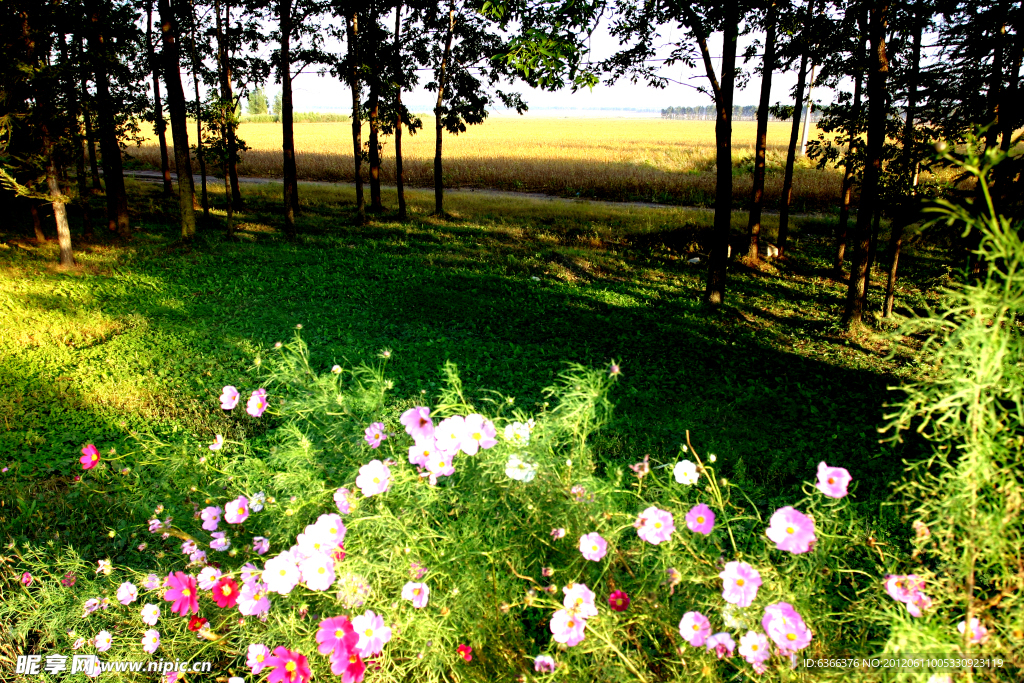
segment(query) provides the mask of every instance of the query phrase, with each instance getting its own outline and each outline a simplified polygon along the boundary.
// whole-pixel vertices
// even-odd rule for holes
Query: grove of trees
[[[732,121],[757,119],[758,132],[747,258],[758,259],[764,191],[766,121],[792,120],[777,246],[779,257],[786,257],[794,164],[800,155],[801,115],[818,84],[838,90],[837,102],[816,113],[823,136],[807,144],[807,154],[821,164],[839,165],[845,175],[834,251],[836,275],[850,271],[844,324],[856,328],[864,317],[871,264],[887,264],[885,316],[891,313],[902,239],[927,199],[956,198],[981,208],[977,189],[946,174],[931,147],[937,139],[962,146],[980,129],[976,145],[1011,153],[994,174],[994,202],[1002,213],[1018,212],[1021,202],[1021,154],[1014,153],[1022,120],[1020,88],[1024,10],[1020,1],[878,0],[838,3],[831,0],[771,0],[679,3],[675,0],[497,0],[402,1],[276,0],[48,0],[7,0],[0,11],[0,37],[6,58],[0,66],[0,200],[11,214],[32,217],[36,239],[46,240],[38,207],[52,203],[62,266],[74,265],[70,220],[86,235],[104,223],[88,213],[88,195],[102,191],[106,199],[106,228],[125,241],[132,237],[121,152],[151,126],[162,147],[164,192],[178,194],[182,238],[195,234],[198,210],[209,221],[206,175],[210,170],[224,177],[230,233],[234,212],[245,205],[237,177],[238,154],[245,146],[236,133],[243,97],[252,113],[280,112],[284,177],[282,228],[293,237],[300,208],[295,159],[292,81],[309,68],[332,74],[350,89],[358,221],[383,210],[380,188],[382,138],[394,135],[401,216],[405,217],[400,135],[423,126],[404,106],[401,95],[424,79],[436,98],[433,116],[435,213],[444,215],[444,139],[482,121],[495,103],[523,112],[527,104],[507,87],[517,81],[549,91],[628,79],[659,88],[696,87],[674,82],[663,67],[682,64],[704,70],[697,88],[709,96],[709,106],[665,108],[664,118],[715,120],[717,149],[715,220],[704,300],[714,307],[725,302],[733,197]],[[757,106],[737,106],[734,93],[752,70],[769,84],[773,74],[796,70],[798,83],[789,101],[769,106],[767,85]],[[620,46],[612,55],[592,55],[590,38],[602,21]],[[971,269],[978,236],[956,236]],[[282,87],[271,106],[262,88],[270,79]],[[879,244],[880,218],[892,223],[890,243]],[[739,53],[739,35],[753,34],[752,49]],[[204,182],[197,193],[191,171],[196,159]],[[168,169],[171,153],[179,174],[175,187]],[[369,206],[364,200],[363,175],[369,182]]]

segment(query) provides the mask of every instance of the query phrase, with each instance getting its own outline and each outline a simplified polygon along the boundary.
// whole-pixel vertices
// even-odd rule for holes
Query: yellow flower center
[[[598,552],[598,547],[595,543],[593,546],[592,544],[592,552]]]
[[[292,661],[288,661],[285,667],[288,672],[293,672],[296,668],[296,664]]]
[[[786,533],[791,535],[795,533],[795,529],[791,526],[786,528]]]
[[[617,598],[616,601],[616,605],[618,606],[622,606],[623,602],[624,601],[620,598]]]
[[[380,479],[378,477],[374,477],[373,479],[373,483],[375,484],[379,484],[380,483]]]
[[[705,520],[705,518],[702,514],[701,516],[698,516],[696,521],[697,521],[698,524],[704,524]]]
[[[186,597],[190,597],[191,593],[190,589],[186,588],[185,587],[182,591],[182,596],[188,598]]]
[[[788,641],[795,641],[797,636],[793,633],[787,633],[786,637]]]
[[[755,652],[758,651],[759,647],[757,644],[753,644],[752,646],[751,644],[751,651]]]
[[[375,433],[374,436],[375,439],[380,439],[381,437],[382,436],[378,433]]]
[[[660,521],[655,523],[654,525],[655,529],[659,529],[662,527],[662,523]]]
[[[245,513],[245,509],[243,507],[239,507],[236,514],[238,515],[242,515]]]
[[[737,587],[741,587],[745,585],[745,580],[741,578],[738,578],[735,583]]]
[[[325,574],[325,567],[319,567],[318,569],[318,573],[322,575],[323,574]]]
[[[478,432],[474,432],[472,436],[473,439],[478,441],[482,439],[482,435]]]
[[[99,456],[95,454],[91,455],[91,460],[95,462],[97,459],[98,461]]]
[[[349,661],[351,665],[357,662],[357,655],[350,655]]]
[[[279,575],[283,577],[286,576],[287,573],[285,569],[281,569],[279,573]]]
[[[575,624],[575,622],[571,620],[570,619],[567,623],[567,627],[570,628],[574,628]]]
[[[231,585],[226,585],[222,587],[222,591],[225,596],[228,596],[232,594],[232,590],[230,586]]]
[[[445,468],[446,467],[446,463],[442,461],[442,462],[439,463],[439,467],[441,468]]]
[[[700,625],[695,623],[696,624],[693,624],[692,628],[695,632],[700,631]]]
[[[256,656],[256,659],[257,663],[261,663],[265,660],[265,655],[261,653]]]
[[[364,633],[366,637],[372,637],[374,632],[372,628],[367,628]]]
[[[421,589],[417,588],[414,588],[412,592],[414,596],[419,596],[421,593]]]
[[[835,483],[835,479],[834,477],[830,477],[827,479],[827,483],[831,485]]]

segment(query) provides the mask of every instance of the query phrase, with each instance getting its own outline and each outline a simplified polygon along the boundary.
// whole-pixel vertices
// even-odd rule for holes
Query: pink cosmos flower
[[[451,476],[454,472],[453,455],[446,451],[438,450],[431,453],[424,466],[429,476],[430,485],[436,485],[438,476]]]
[[[723,599],[727,602],[734,604],[740,607],[749,607],[755,598],[762,582],[759,572],[746,562],[732,561],[727,563],[719,576],[723,581]]]
[[[540,673],[549,673],[554,672],[557,666],[556,662],[551,656],[545,655],[537,655],[534,660],[534,671]]]
[[[638,479],[642,480],[646,475],[650,473],[649,454],[645,454],[644,459],[640,462],[629,466],[632,471],[638,476]]]
[[[471,414],[465,418],[463,436],[460,445],[461,450],[468,455],[474,455],[481,449],[488,449],[497,444],[496,429],[492,422],[479,414]]]
[[[701,503],[694,506],[685,516],[685,520],[688,528],[693,532],[705,535],[709,535],[714,528],[715,516],[714,512],[705,504]]]
[[[970,627],[968,632],[966,620],[959,622],[958,627],[958,631],[963,635],[967,630],[967,635],[970,642],[977,644],[984,643],[988,637],[988,631],[986,627],[982,625],[977,617],[972,617],[970,623]]]
[[[387,435],[385,432],[385,424],[378,422],[374,422],[364,431],[364,437],[369,446],[375,449],[379,447],[383,440],[387,439]]]
[[[238,584],[233,580],[227,577],[222,577],[214,587],[211,592],[214,600],[217,605],[222,608],[232,608],[236,606],[239,598],[239,591]]]
[[[241,524],[249,517],[248,499],[244,496],[239,496],[238,498],[226,504],[224,518],[227,523],[232,524]]]
[[[102,630],[96,635],[94,643],[98,652],[105,652],[111,648],[112,644],[112,636],[107,630]]]
[[[642,540],[656,545],[668,540],[675,529],[673,518],[671,513],[652,506],[644,510],[633,525],[637,528],[638,535]]]
[[[141,610],[142,620],[146,625],[152,626],[156,624],[160,615],[160,608],[156,605],[146,603]]]
[[[138,597],[138,590],[136,586],[130,582],[125,582],[119,586],[116,595],[119,602],[123,605],[128,605],[135,601]]]
[[[223,410],[232,410],[238,403],[240,396],[239,392],[235,386],[223,386],[222,393],[219,398]]]
[[[289,650],[282,646],[278,646],[273,652],[272,656],[267,659],[266,667],[273,667],[267,678],[267,683],[307,683],[312,675],[307,658],[299,652]]]
[[[153,654],[156,651],[160,644],[160,635],[158,631],[154,629],[150,629],[145,632],[141,641],[143,648],[143,650],[149,654]]]
[[[749,663],[754,664],[763,662],[770,657],[770,650],[768,640],[766,636],[751,630],[741,637],[739,651],[742,657]]]
[[[597,532],[593,532],[580,537],[579,548],[584,558],[591,561],[599,561],[607,554],[607,543]]]
[[[212,590],[213,588],[219,580],[222,574],[218,568],[210,566],[206,566],[200,571],[197,577],[197,585],[203,590]]]
[[[97,573],[101,573],[108,576],[112,573],[113,569],[111,561],[107,559],[103,559],[98,561]]]
[[[586,619],[566,609],[560,609],[553,614],[549,627],[555,641],[572,647],[583,641],[585,636],[584,631],[586,624]]]
[[[551,535],[553,539],[557,540],[565,537],[567,531],[563,528],[556,528],[551,530]]]
[[[436,441],[436,447],[441,450],[453,454],[460,449],[465,429],[465,419],[461,416],[453,416],[444,420],[435,427],[434,434]]]
[[[827,466],[825,462],[820,462],[818,466],[816,488],[826,496],[837,499],[844,498],[847,494],[847,487],[851,480],[851,474],[844,468]]]
[[[200,516],[203,521],[202,528],[207,531],[216,531],[223,512],[222,508],[218,506],[210,506],[201,511]]]
[[[357,650],[362,657],[371,657],[382,651],[383,645],[390,641],[392,633],[391,628],[385,625],[383,617],[377,615],[372,611],[368,610],[363,614],[352,619],[354,631],[359,635],[359,640],[356,646]]]
[[[326,655],[333,654],[341,658],[347,658],[349,652],[353,650],[358,642],[358,637],[350,620],[345,615],[321,620],[316,637],[319,652]]]
[[[226,536],[226,532],[214,532],[212,535],[213,539],[210,544],[211,549],[215,551],[226,551],[230,546],[230,541]]]
[[[360,468],[358,476],[356,480],[356,484],[360,489],[364,496],[368,497],[385,492],[389,489],[391,473],[387,465],[379,460],[375,459]]]
[[[719,659],[733,656],[736,646],[735,642],[729,634],[725,632],[721,632],[708,637],[706,643],[706,647],[709,652],[714,651]]]
[[[621,612],[627,610],[630,604],[630,598],[623,590],[616,590],[609,595],[609,606],[615,611]]]
[[[262,577],[269,591],[285,595],[291,592],[301,579],[301,574],[294,556],[289,552],[284,552],[266,562]]]
[[[164,600],[172,603],[171,611],[185,617],[188,613],[198,613],[198,593],[195,578],[178,571],[168,575],[165,582],[169,589],[164,595]]]
[[[421,440],[429,440],[433,438],[434,430],[434,426],[430,416],[430,409],[426,407],[414,407],[404,412],[400,418],[400,423],[404,425],[407,432],[417,443]]]
[[[401,597],[412,602],[414,608],[420,609],[426,606],[429,598],[429,586],[425,583],[407,582],[404,586],[402,592]]]
[[[343,487],[337,490],[334,495],[334,501],[338,509],[341,514],[349,514],[351,511],[351,501],[350,499],[351,493],[347,488]]]
[[[365,673],[366,666],[357,650],[350,650],[347,656],[340,656],[336,654],[332,654],[330,660],[332,673],[342,676],[342,683],[361,683]]]
[[[225,442],[224,437],[220,434],[216,434],[215,439],[213,443],[208,446],[209,450],[213,451],[217,451],[221,450]]]
[[[258,674],[267,666],[267,662],[271,655],[271,651],[266,645],[254,643],[249,645],[247,651],[247,666],[249,666],[253,674]]]
[[[32,575],[28,572],[24,572],[22,576],[21,581],[25,586],[30,586],[33,581]]]
[[[693,647],[700,647],[704,646],[711,631],[710,622],[706,617],[698,612],[692,611],[684,614],[679,625],[679,630],[682,637]]]
[[[472,659],[472,647],[468,645],[464,644],[459,644],[457,648],[457,652],[466,662],[470,662]]]
[[[238,605],[239,612],[245,616],[256,616],[261,615],[269,611],[270,603],[266,585],[258,581],[252,580],[243,584],[239,594]]]
[[[816,540],[813,520],[790,506],[786,506],[776,511],[772,516],[766,534],[776,545],[777,549],[797,554],[808,552]]]
[[[81,450],[82,454],[80,462],[84,470],[88,470],[94,468],[99,461],[100,455],[98,450],[95,445],[89,444]]]
[[[192,540],[188,540],[183,542],[181,546],[181,552],[184,554],[191,554],[195,552],[198,548],[196,542]]]
[[[426,468],[429,458],[438,450],[435,438],[431,436],[429,437],[422,437],[416,440],[414,444],[408,450],[408,459],[411,464]]]
[[[144,582],[144,587],[148,590],[154,590],[160,587],[161,583],[160,578],[155,574],[148,574]]]
[[[790,654],[805,648],[811,641],[813,636],[801,617],[789,603],[779,602],[766,607],[761,626],[783,654]]]
[[[266,537],[256,536],[253,539],[253,550],[259,555],[263,555],[268,552],[270,546],[269,541]]]
[[[184,674],[179,671],[169,671],[164,674],[164,683],[176,683],[184,679]]]
[[[248,401],[246,409],[248,414],[255,418],[260,418],[268,406],[267,397],[267,390],[260,388],[253,391]]]
[[[303,582],[310,590],[319,591],[327,591],[335,581],[334,560],[326,554],[317,554],[301,562],[299,567]]]
[[[330,513],[326,513],[320,515],[313,526],[325,539],[329,546],[333,547],[344,542],[345,537],[347,533],[347,529],[341,518],[338,514]]]
[[[563,599],[563,606],[577,615],[585,619],[598,615],[598,611],[595,604],[595,593],[582,583],[574,583],[563,587],[564,598]]]

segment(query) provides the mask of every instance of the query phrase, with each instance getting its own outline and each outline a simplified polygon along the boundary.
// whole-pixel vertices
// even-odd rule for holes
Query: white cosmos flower
[[[699,477],[696,464],[688,460],[682,460],[675,465],[673,472],[676,481],[681,484],[692,485],[697,484]]]
[[[526,424],[519,422],[513,422],[505,427],[504,434],[505,440],[510,441],[519,446],[525,446],[529,444],[531,432],[532,424],[528,423]]]
[[[507,476],[515,480],[524,482],[524,483],[532,481],[535,477],[537,472],[537,464],[524,461],[517,455],[511,455],[507,463],[505,472]]]

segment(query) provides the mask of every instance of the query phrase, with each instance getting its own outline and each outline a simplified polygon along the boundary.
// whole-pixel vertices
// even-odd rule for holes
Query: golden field
[[[637,200],[689,205],[711,205],[715,190],[714,122],[649,119],[558,119],[494,117],[458,136],[444,135],[444,180],[446,187],[484,187],[619,200]],[[310,123],[294,125],[299,179],[352,182],[354,172],[351,151],[351,126],[347,123]],[[238,133],[251,149],[242,153],[238,171],[242,176],[281,177],[281,125],[272,123],[242,123]],[[795,174],[794,209],[821,210],[837,205],[842,176],[834,170],[820,171],[801,161]],[[425,130],[403,136],[405,181],[412,186],[432,186],[434,145],[432,119],[424,118]],[[750,198],[756,122],[734,122],[734,197],[739,202]],[[784,159],[791,123],[769,123],[766,191],[768,204],[776,204],[781,193]],[[393,139],[385,138],[381,174],[385,183],[394,183]],[[131,153],[147,165],[159,165],[158,147],[151,140]]]

